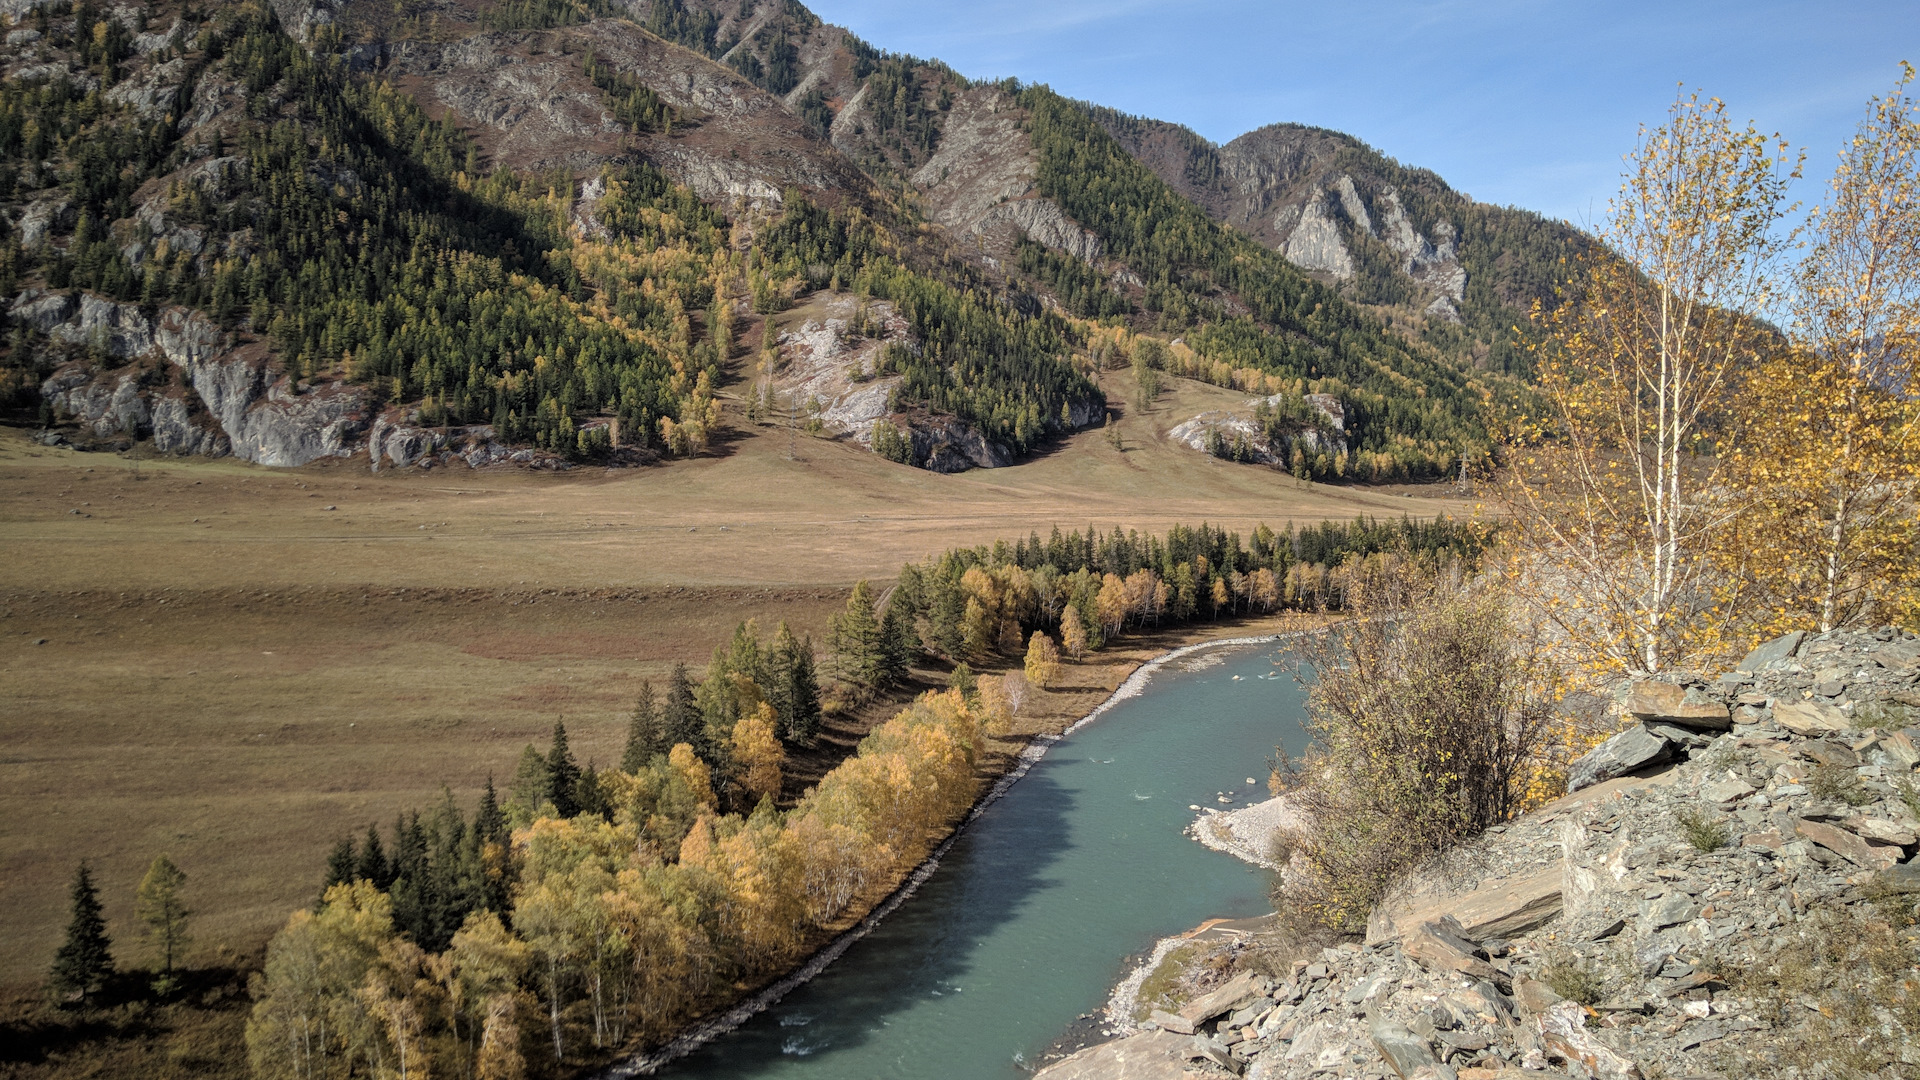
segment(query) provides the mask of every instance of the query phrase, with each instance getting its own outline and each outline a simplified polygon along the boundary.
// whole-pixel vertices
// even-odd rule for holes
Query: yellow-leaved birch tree
[[[1544,415],[1522,418],[1512,435],[1508,458],[1514,465],[1504,496],[1519,542],[1518,591],[1559,628],[1576,661],[1598,671],[1658,672],[1725,647],[1721,636],[1735,608],[1712,552],[1738,508],[1727,494],[1715,448],[1743,374],[1776,337],[1756,318],[1773,304],[1786,186],[1798,170],[1785,145],[1751,127],[1735,128],[1720,101],[1694,95],[1677,99],[1664,126],[1642,133],[1600,236],[1605,248],[1587,257],[1558,307],[1536,310],[1539,393]]]
[[[1754,494],[1747,506],[1735,555],[1758,586],[1755,607],[1763,634],[1813,626],[1822,631],[1909,612],[1917,579],[1914,496],[1920,484],[1920,417],[1914,397],[1920,335],[1920,112],[1907,92],[1914,70],[1908,65],[1891,95],[1870,101],[1867,116],[1841,155],[1825,201],[1811,215],[1809,251],[1800,266],[1792,313],[1793,349],[1769,359],[1755,374],[1729,458],[1736,484]]]

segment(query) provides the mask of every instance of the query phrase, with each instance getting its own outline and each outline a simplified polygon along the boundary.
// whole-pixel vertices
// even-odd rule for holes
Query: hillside
[[[1342,136],[1272,127],[1214,151],[1179,129],[1074,105],[1040,87],[972,82],[940,64],[878,51],[795,4],[662,0],[469,0],[391,5],[364,0],[275,0],[208,11],[158,0],[143,7],[28,5],[7,36],[0,206],[11,226],[0,282],[13,297],[0,407],[53,442],[225,455],[278,466],[353,455],[402,467],[449,448],[469,465],[639,464],[701,455],[723,437],[718,398],[753,397],[749,420],[818,409],[785,368],[793,351],[765,318],[817,294],[886,302],[903,324],[869,366],[888,391],[831,431],[870,445],[878,422],[908,434],[903,462],[942,470],[1013,464],[1108,413],[1092,375],[1126,358],[1135,335],[1174,341],[1169,370],[1271,399],[1273,440],[1309,447],[1296,473],[1393,481],[1445,475],[1488,448],[1483,403],[1511,392],[1524,367],[1504,336],[1571,238],[1523,213],[1476,209],[1433,176],[1401,169]],[[1347,217],[1280,206],[1331,183]],[[1313,442],[1313,417],[1338,415],[1339,439]]]
[[[1551,303],[1563,260],[1576,256],[1590,241],[1574,228],[1525,210],[1482,204],[1455,190],[1431,171],[1403,166],[1347,134],[1296,124],[1271,124],[1217,146],[1182,126],[1088,105],[1086,111],[1153,172],[1208,213],[1337,288],[1346,299],[1381,311],[1389,320],[1480,369],[1524,377],[1529,368],[1510,333],[1535,299]]]

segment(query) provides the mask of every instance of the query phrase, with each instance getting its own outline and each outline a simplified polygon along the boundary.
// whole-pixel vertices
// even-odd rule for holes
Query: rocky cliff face
[[[1578,1077],[1906,1075],[1920,1060],[1914,952],[1920,945],[1920,797],[1914,794],[1920,696],[1920,637],[1886,629],[1773,641],[1712,683],[1686,679],[1633,686],[1619,704],[1635,723],[1576,766],[1576,792],[1483,837],[1388,900],[1359,939],[1263,970],[1246,938],[1222,950],[1219,970],[1174,999],[1154,999],[1109,1020],[1138,1033],[1082,1052],[1039,1073],[1048,1080],[1209,1075],[1433,1078]]]

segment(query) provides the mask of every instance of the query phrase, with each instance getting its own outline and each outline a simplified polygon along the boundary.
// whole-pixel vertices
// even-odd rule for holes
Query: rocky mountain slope
[[[1374,913],[1365,937],[1272,967],[1243,938],[1179,992],[1110,1019],[1132,1033],[1041,1070],[1047,1080],[1199,1076],[1424,1078],[1579,1077],[1909,1075],[1920,1062],[1920,1012],[1911,959],[1920,943],[1920,795],[1914,787],[1920,731],[1907,726],[1920,703],[1920,638],[1886,629],[1772,641],[1712,683],[1684,678],[1636,685],[1622,695],[1631,726],[1581,760],[1567,796],[1482,838],[1411,883]]]
[[[1313,475],[1392,479],[1444,474],[1487,441],[1481,404],[1510,367],[1475,327],[1504,320],[1533,279],[1496,268],[1538,262],[1538,237],[1488,233],[1434,177],[1354,167],[1331,134],[1291,149],[1269,128],[1213,155],[1193,149],[1169,186],[1177,130],[1095,113],[1103,128],[1042,88],[970,82],[941,64],[880,52],[793,3],[761,0],[261,0],[210,10],[171,0],[119,5],[16,0],[0,57],[0,208],[9,226],[0,282],[13,297],[0,409],[48,427],[48,440],[239,456],[277,466],[366,452],[373,464],[639,462],[699,452],[723,419],[720,397],[793,385],[782,348],[746,356],[748,342],[797,331],[779,312],[814,293],[884,295],[906,320],[886,413],[917,448],[909,461],[954,465],[1009,465],[1046,438],[1104,417],[1090,347],[1099,324],[1183,339],[1186,374],[1283,400],[1291,416],[1314,394],[1335,402],[1347,426],[1335,452],[1310,456]],[[1229,217],[1284,258],[1205,228],[1206,214]]]
[[[1562,278],[1561,260],[1576,257],[1589,242],[1583,233],[1525,210],[1482,204],[1455,190],[1431,171],[1403,166],[1347,134],[1296,124],[1271,124],[1217,146],[1182,126],[1088,105],[1088,112],[1163,180],[1225,223],[1286,256],[1290,262],[1338,285],[1343,295],[1381,311],[1440,347],[1496,371],[1524,375],[1527,362],[1512,346],[1509,329],[1525,323],[1528,306],[1537,299],[1551,304],[1553,288]]]

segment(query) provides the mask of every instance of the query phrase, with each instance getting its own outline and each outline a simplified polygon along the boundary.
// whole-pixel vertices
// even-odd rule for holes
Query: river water
[[[1080,1015],[1099,1009],[1135,954],[1210,917],[1243,918],[1268,912],[1268,874],[1202,846],[1181,833],[1196,815],[1189,805],[1223,807],[1216,795],[1229,792],[1233,808],[1265,798],[1266,762],[1278,744],[1294,755],[1302,749],[1302,693],[1276,647],[1255,646],[1192,653],[1161,668],[1144,690],[1064,740],[967,829],[920,891],[823,973],[744,1026],[660,1070],[663,1077],[789,1080],[1012,1080]]]

